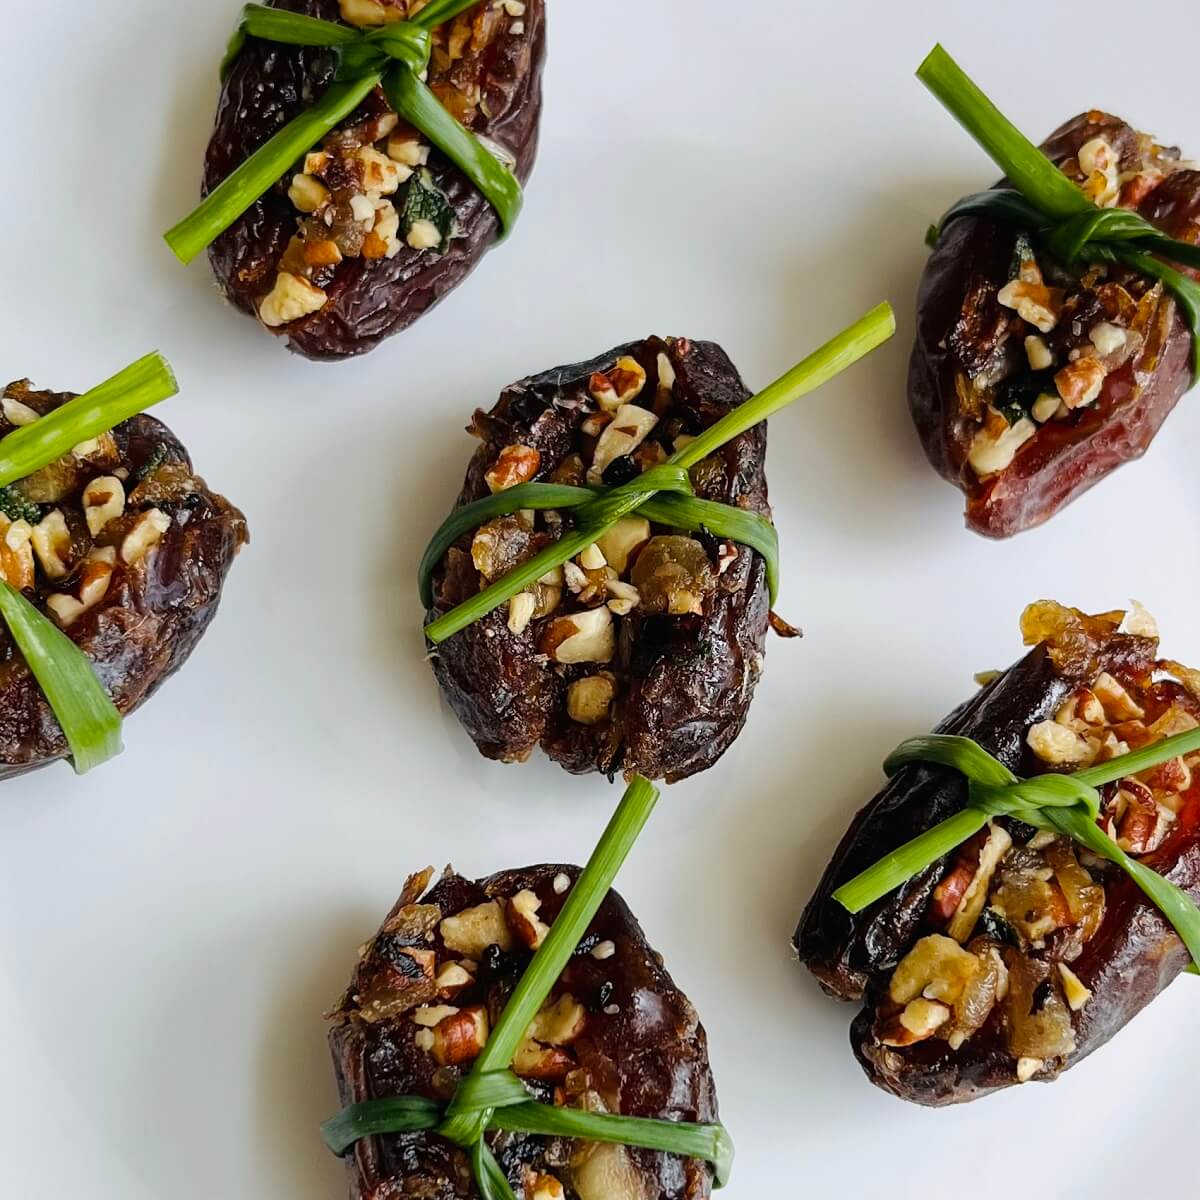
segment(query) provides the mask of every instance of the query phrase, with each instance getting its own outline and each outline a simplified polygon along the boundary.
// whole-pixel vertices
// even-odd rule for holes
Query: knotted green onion
[[[946,856],[997,816],[1009,816],[1036,827],[1064,834],[1124,870],[1174,927],[1196,964],[1200,964],[1200,911],[1186,892],[1130,856],[1096,823],[1100,807],[1099,786],[1137,774],[1174,758],[1200,750],[1200,729],[1188,731],[1069,775],[1050,774],[1023,780],[971,739],[948,735],[928,735],[906,741],[885,760],[885,770],[890,776],[907,767],[927,764],[950,768],[963,774],[969,783],[967,807],[903,845],[837,889],[832,897],[853,914],[860,912]]]
[[[526,482],[453,510],[434,535],[423,554],[418,573],[419,595],[425,608],[433,606],[433,574],[444,555],[458,538],[490,520],[524,510],[558,510],[578,508],[604,492],[603,488]],[[770,599],[774,604],[779,587],[779,552],[777,531],[771,522],[759,514],[730,505],[673,492],[661,492],[642,503],[636,511],[655,523],[692,532],[705,532],[750,546],[764,558]]]
[[[950,223],[965,216],[985,215],[1019,225],[1040,240],[1052,255],[1069,266],[1081,262],[1121,262],[1144,275],[1159,280],[1179,302],[1193,339],[1193,382],[1200,377],[1200,285],[1153,256],[1158,255],[1194,268],[1200,268],[1200,246],[1170,238],[1135,211],[1099,208],[997,109],[943,48],[937,44],[917,71],[918,77],[995,162],[1017,189],[991,189],[962,199],[947,212],[932,235],[934,245]]]
[[[514,990],[478,1058],[445,1109],[429,1099],[410,1096],[373,1100],[351,1105],[321,1127],[326,1143],[335,1154],[343,1155],[360,1139],[377,1134],[434,1131],[468,1151],[476,1184],[486,1200],[516,1200],[509,1183],[483,1137],[489,1129],[610,1142],[671,1153],[712,1163],[718,1188],[728,1180],[734,1156],[733,1143],[723,1126],[589,1113],[537,1102],[509,1065],[530,1023],[546,1000],[610,890],[616,875],[658,801],[658,789],[638,775],[627,789],[621,803],[546,936]]]
[[[552,570],[578,555],[623,517],[637,510],[660,489],[690,493],[691,484],[685,468],[667,463],[651,468],[636,479],[592,498],[576,510],[577,525],[554,542],[492,583],[486,588],[427,625],[424,631],[427,638],[436,645],[483,617]]]
[[[591,489],[545,484],[523,484],[469,504],[451,514],[430,541],[419,568],[419,589],[426,608],[432,605],[432,572],[455,539],[489,519],[524,509],[572,508],[576,527],[530,559],[425,627],[425,636],[436,645],[487,614],[595,542],[622,517],[637,512],[658,523],[694,530],[699,529],[749,545],[764,556],[772,602],[778,591],[778,540],[773,526],[762,515],[693,497],[687,470],[741,434],[828,381],[891,337],[895,328],[894,312],[883,302],[762,391],[739,405],[666,460],[620,487]]]
[[[393,107],[466,174],[498,213],[504,233],[510,230],[520,211],[522,196],[519,182],[479,141],[447,112],[419,76],[430,60],[430,31],[474,5],[479,0],[435,0],[410,19],[367,31],[258,4],[246,4],[221,66],[224,80],[250,36],[282,44],[332,49],[339,57],[334,81],[317,101],[277,132],[211,192],[191,214],[165,234],[165,240],[182,263],[189,263],[271,189],[319,140],[349,117],[380,84]]]

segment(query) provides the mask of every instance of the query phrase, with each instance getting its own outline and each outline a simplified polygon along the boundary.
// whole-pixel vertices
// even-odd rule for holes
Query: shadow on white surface
[[[295,959],[293,973],[279,981],[278,992],[262,1024],[257,1061],[258,1084],[257,1111],[269,1118],[261,1122],[264,1192],[304,1200],[327,1200],[344,1186],[345,1165],[327,1150],[319,1135],[319,1125],[338,1111],[339,1101],[325,1036],[329,1028],[322,1016],[333,1007],[350,979],[355,960],[355,948],[371,937],[386,913],[345,916],[332,920],[324,914],[307,925],[312,936],[304,940],[307,950]]]

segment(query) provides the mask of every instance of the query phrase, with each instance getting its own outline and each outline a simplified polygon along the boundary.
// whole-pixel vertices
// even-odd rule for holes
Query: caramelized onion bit
[[[706,550],[696,539],[678,535],[662,535],[651,538],[638,555],[632,570],[631,581],[639,591],[642,610],[649,614],[664,613],[679,615],[702,612],[704,600],[716,590],[716,576]]]
[[[1047,965],[1010,948],[1004,953],[1009,975],[1009,987],[1005,1004],[1008,1048],[1015,1057],[1046,1060],[1066,1057],[1075,1050],[1076,1043],[1068,1006],[1063,998],[1059,974]]]

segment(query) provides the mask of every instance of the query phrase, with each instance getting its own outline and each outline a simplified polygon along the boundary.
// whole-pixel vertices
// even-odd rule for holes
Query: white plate
[[[4,376],[81,390],[155,346],[175,362],[185,393],[161,408],[210,482],[246,510],[254,539],[233,570],[221,614],[189,664],[126,729],[126,755],[83,781],[61,766],[4,785],[0,797],[0,1195],[55,1200],[341,1198],[342,1167],[321,1148],[316,1125],[337,1106],[321,1017],[410,868],[450,861],[465,872],[586,855],[618,795],[602,779],[573,779],[543,761],[512,769],[483,761],[441,703],[424,658],[413,572],[424,541],[453,501],[471,445],[462,425],[511,379],[654,331],[720,340],[753,387],[763,385],[882,297],[896,303],[901,328],[892,345],[771,424],[771,493],[784,545],[782,613],[805,628],[803,642],[773,642],[747,731],[717,768],[669,792],[618,883],[707,1024],[723,1113],[740,1150],[730,1199],[853,1191],[883,1200],[927,1200],[932,1193],[1004,1200],[1028,1185],[1060,1199],[1158,1190],[1186,1179],[1200,1044],[1194,1032],[1200,980],[1182,980],[1114,1042],[1062,1079],[935,1114],[904,1105],[866,1084],[846,1044],[852,1010],[826,1000],[790,955],[788,937],[837,837],[880,781],[879,761],[901,737],[926,729],[970,692],[972,672],[1017,658],[1019,609],[1041,595],[1100,610],[1138,596],[1160,617],[1168,654],[1197,663],[1197,399],[1185,399],[1150,452],[1037,531],[994,545],[963,531],[959,496],[927,468],[905,410],[904,377],[925,226],[954,199],[994,178],[988,162],[911,76],[922,55],[940,38],[1025,130],[1038,137],[1080,108],[1100,104],[1200,154],[1200,98],[1166,53],[1144,49],[1191,27],[1183,0],[1140,10],[1116,3],[983,5],[611,0],[553,5],[541,156],[517,233],[434,313],[360,362],[322,367],[293,358],[217,298],[206,263],[179,268],[158,236],[191,206],[216,96],[216,68],[239,5],[79,0],[65,9],[12,3],[5,15],[2,351]]]

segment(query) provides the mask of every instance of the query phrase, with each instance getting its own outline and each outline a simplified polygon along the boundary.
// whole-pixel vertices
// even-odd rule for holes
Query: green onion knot
[[[1093,853],[1120,867],[1158,908],[1176,930],[1195,964],[1200,964],[1200,910],[1186,892],[1126,853],[1098,823],[1101,801],[1098,788],[1200,749],[1200,729],[1188,731],[1072,774],[1048,774],[1023,780],[971,738],[934,734],[907,740],[885,760],[884,771],[890,776],[909,766],[931,765],[949,768],[965,776],[969,787],[965,808],[903,845],[837,889],[832,897],[851,913],[861,912],[962,845],[994,817],[1005,816],[1070,838]]]
[[[1069,267],[1081,263],[1119,263],[1158,281],[1176,298],[1193,337],[1193,379],[1200,379],[1200,284],[1161,259],[1195,269],[1200,268],[1200,245],[1171,238],[1133,210],[1100,208],[1006,118],[939,44],[919,67],[917,76],[1009,178],[1013,188],[995,188],[968,196],[952,206],[926,239],[934,246],[951,223],[963,217],[984,215],[1019,226],[1038,239],[1048,252]]]
[[[290,170],[294,163],[357,109],[376,87],[381,87],[393,108],[465,173],[497,213],[504,235],[511,231],[523,203],[519,180],[468,130],[449,114],[422,79],[431,58],[431,31],[476,4],[479,0],[433,0],[410,20],[364,30],[259,4],[246,4],[221,65],[221,80],[227,79],[250,37],[276,43],[333,50],[338,60],[333,82],[318,100],[272,136],[205,198],[189,216],[165,234],[165,240],[182,263],[189,263],[247,211]]]

